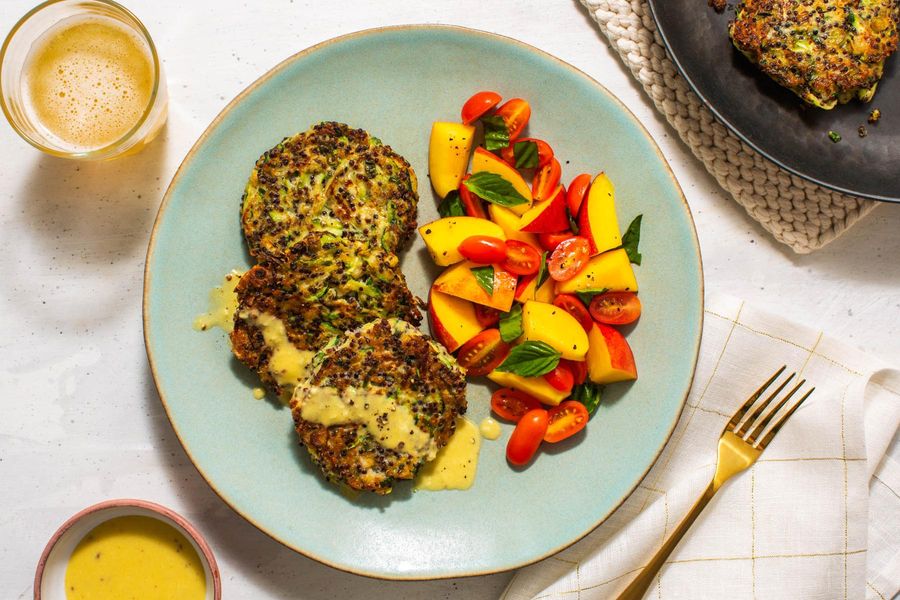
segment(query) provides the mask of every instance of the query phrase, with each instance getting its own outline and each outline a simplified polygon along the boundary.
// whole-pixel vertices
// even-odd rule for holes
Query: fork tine
[[[802,396],[771,428],[768,434],[753,447],[764,450],[787,420],[811,394],[816,389],[813,387]]]
[[[748,429],[751,431],[747,437],[748,442],[753,445],[758,437],[763,433],[768,425],[773,419],[778,412],[797,391],[805,384],[806,380],[804,378],[796,385],[764,415],[761,413],[758,417],[755,423],[748,420]]]
[[[751,410],[740,425],[735,429],[735,433],[741,437],[745,436],[748,429],[752,424],[765,410],[787,385],[797,374],[792,372],[785,381],[780,384],[771,394]]]
[[[782,365],[773,376],[754,392],[739,410],[735,414],[725,429],[734,430],[741,421],[748,410],[768,388],[786,369],[786,365]]]

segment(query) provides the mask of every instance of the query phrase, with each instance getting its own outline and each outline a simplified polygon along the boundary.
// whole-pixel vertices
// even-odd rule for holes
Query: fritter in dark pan
[[[855,97],[865,101],[871,100],[883,73],[885,60],[897,49],[900,6],[897,0],[745,0],[738,6],[735,20],[730,25],[730,34],[736,47],[776,82],[794,92],[806,102],[829,110],[839,103],[846,103]]]

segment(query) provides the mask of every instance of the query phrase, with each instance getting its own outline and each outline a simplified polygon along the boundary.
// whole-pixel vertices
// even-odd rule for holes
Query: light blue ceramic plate
[[[413,26],[366,31],[332,40],[291,57],[250,86],[218,116],[184,160],[163,201],[149,247],[144,290],[144,326],[150,364],[162,399],[176,433],[204,478],[230,506],[270,536],[299,552],[340,569],[383,578],[418,579],[491,573],[528,564],[570,545],[601,523],[632,491],[654,462],[677,422],[692,378],[699,344],[703,298],[701,262],[690,213],[678,185],[653,141],[631,113],[600,85],[567,64],[517,41],[454,27]],[[250,265],[239,227],[239,203],[246,179],[257,157],[280,140],[321,120],[339,120],[370,131],[408,159],[419,175],[420,224],[438,217],[427,177],[427,140],[433,120],[457,120],[464,99],[483,88],[529,99],[533,108],[531,134],[548,140],[562,159],[566,182],[578,173],[606,170],[617,189],[619,216],[623,226],[643,212],[642,265],[637,271],[645,313],[629,336],[641,375],[636,384],[609,386],[603,406],[583,434],[542,453],[528,469],[514,472],[503,459],[509,425],[497,442],[484,441],[476,484],[466,492],[414,492],[401,484],[390,497],[346,498],[319,477],[296,442],[288,409],[251,398],[256,379],[231,358],[226,336],[220,330],[198,333],[191,328],[193,318],[206,309],[208,293],[229,270]],[[403,268],[414,292],[424,298],[436,272],[419,242],[403,257]],[[487,386],[469,386],[469,416],[476,422],[489,414]]]

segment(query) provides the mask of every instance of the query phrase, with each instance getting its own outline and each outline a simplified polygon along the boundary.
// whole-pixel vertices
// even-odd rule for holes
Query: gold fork
[[[719,441],[716,470],[712,481],[679,525],[668,537],[660,548],[630,585],[618,596],[618,600],[641,600],[661,567],[700,513],[725,482],[733,476],[745,470],[754,463],[786,421],[816,388],[811,388],[794,404],[780,416],[771,428],[767,429],[779,411],[805,383],[805,378],[796,384],[789,392],[776,402],[776,398],[795,377],[794,372],[770,394],[765,400],[754,406],[767,389],[782,375],[787,366],[783,366],[752,395],[734,415],[724,429]]]

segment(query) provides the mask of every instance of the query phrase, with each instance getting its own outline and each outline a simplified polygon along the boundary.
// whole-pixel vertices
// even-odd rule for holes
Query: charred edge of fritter
[[[239,315],[245,307],[263,312],[274,314],[276,310],[273,299],[265,295],[256,294],[255,291],[264,286],[270,278],[270,273],[266,268],[256,265],[250,269],[241,277],[235,291],[239,299],[238,308],[235,312],[233,328],[229,337],[232,352],[236,358],[251,370],[256,372],[264,385],[278,396],[282,396],[286,392],[275,380],[269,370],[269,363],[273,351],[265,341],[262,330],[249,320],[243,318]]]
[[[306,448],[312,461],[329,481],[338,485],[346,485],[352,489],[360,491],[370,491],[380,495],[385,495],[391,492],[396,481],[413,479],[422,465],[422,460],[401,452],[385,448],[372,442],[371,436],[360,425],[337,425],[329,427],[313,425],[301,419],[295,411],[294,420],[300,444]]]

